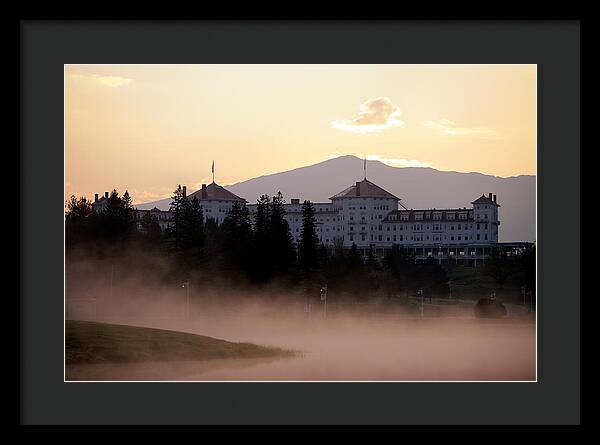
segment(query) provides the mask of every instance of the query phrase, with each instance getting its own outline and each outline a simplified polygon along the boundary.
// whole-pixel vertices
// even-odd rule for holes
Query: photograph
[[[64,63],[64,383],[99,382],[358,382],[538,382],[537,254],[538,64],[72,64]]]

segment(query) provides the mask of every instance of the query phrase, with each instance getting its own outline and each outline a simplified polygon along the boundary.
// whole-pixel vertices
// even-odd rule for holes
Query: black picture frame
[[[22,424],[579,424],[580,415],[580,22],[576,21],[341,21],[182,21],[21,21],[20,26],[21,179],[20,384],[20,420]],[[63,298],[64,294],[63,243],[64,132],[63,113],[64,63],[449,63],[538,64],[538,183],[537,198],[538,302],[538,382],[532,383],[83,383],[63,382]],[[556,203],[568,202],[569,218],[556,218]]]

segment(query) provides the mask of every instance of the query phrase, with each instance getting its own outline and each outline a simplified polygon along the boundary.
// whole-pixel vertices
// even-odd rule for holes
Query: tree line
[[[380,262],[371,250],[365,259],[354,243],[350,249],[343,249],[341,240],[336,241],[333,246],[326,246],[319,241],[314,206],[309,200],[302,204],[302,225],[298,243],[295,244],[286,218],[285,201],[280,191],[273,196],[261,195],[253,219],[248,208],[243,202],[235,202],[220,226],[211,218],[205,219],[202,206],[196,198],[185,197],[180,184],[173,193],[170,204],[171,218],[168,229],[163,231],[156,217],[147,211],[139,222],[135,220],[133,204],[127,191],[121,196],[113,189],[101,212],[92,211],[92,203],[84,197],[71,197],[66,206],[66,249],[77,246],[90,248],[119,247],[157,254],[172,261],[180,278],[198,271],[227,278],[230,285],[252,285],[259,286],[274,282],[315,295],[322,284],[327,284],[330,291],[357,301],[378,297],[395,299],[399,295],[415,294],[418,289],[423,289],[427,294],[445,296],[448,292],[448,275],[444,269],[433,257],[418,265],[408,250],[397,245],[388,250]],[[489,274],[497,276],[500,283],[506,260],[500,257],[490,262]]]

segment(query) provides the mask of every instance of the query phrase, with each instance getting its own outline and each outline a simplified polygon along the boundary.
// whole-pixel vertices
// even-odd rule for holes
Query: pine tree
[[[183,197],[181,201],[180,218],[179,217],[180,228],[179,232],[180,238],[180,244],[183,249],[188,249],[192,248],[199,250],[204,244],[205,239],[204,222],[203,210],[197,198],[194,196],[192,201],[185,197]]]
[[[84,197],[77,198],[72,195],[66,204],[65,223],[65,239],[67,247],[86,240],[91,237],[93,225],[93,212],[91,202]]]
[[[295,257],[293,241],[288,222],[285,218],[286,212],[284,207],[285,201],[280,191],[272,199],[271,203],[270,226],[270,243],[269,249],[272,255],[273,266],[274,272],[285,272],[293,265]]]
[[[180,183],[177,188],[173,191],[172,201],[169,209],[172,215],[171,220],[170,228],[169,230],[175,241],[175,249],[178,250],[180,245],[182,210],[183,202],[184,198],[183,195],[183,191]]]
[[[124,240],[131,234],[133,226],[133,208],[131,204],[131,200],[127,191],[123,198],[119,197],[117,190],[113,189],[103,210],[100,216],[101,233],[110,241]]]
[[[315,270],[318,265],[318,237],[316,233],[316,223],[314,205],[308,200],[302,204],[302,226],[300,240],[298,247],[298,260],[300,268],[305,274]]]
[[[221,227],[223,234],[223,245],[225,258],[228,264],[237,268],[247,271],[250,265],[250,259],[252,251],[252,229],[249,211],[245,204],[236,200],[225,218]]]
[[[133,230],[134,224],[134,209],[132,200],[127,189],[123,195],[121,199],[122,203],[121,210],[121,215],[122,223],[127,236]]]
[[[66,214],[66,218],[71,220],[82,219],[87,217],[92,214],[92,206],[91,202],[84,197],[77,198],[73,195],[72,195],[66,205],[67,209]]]
[[[152,214],[149,212],[145,212],[142,218],[141,225],[144,230],[146,238],[153,241],[160,240],[162,233],[158,220],[157,216]]]
[[[272,258],[270,250],[270,231],[271,209],[270,197],[267,195],[261,195],[257,202],[256,213],[254,223],[254,236],[253,249],[255,260],[252,266],[252,275],[258,279],[264,279],[271,275],[272,270]]]

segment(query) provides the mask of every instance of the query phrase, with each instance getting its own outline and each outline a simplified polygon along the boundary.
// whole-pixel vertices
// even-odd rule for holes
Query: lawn
[[[210,337],[168,330],[84,321],[66,320],[66,364],[97,363],[126,363],[150,361],[190,361],[235,358],[253,358],[283,356],[295,356],[297,352],[262,346],[249,343],[234,343]]]

